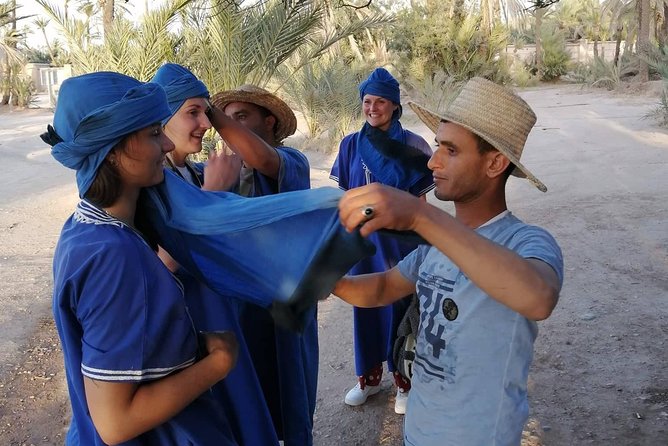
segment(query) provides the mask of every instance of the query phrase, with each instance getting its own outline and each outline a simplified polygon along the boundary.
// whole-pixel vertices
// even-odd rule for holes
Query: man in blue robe
[[[238,194],[248,197],[257,197],[310,188],[310,174],[308,160],[299,150],[283,145],[283,140],[296,131],[296,117],[287,104],[275,95],[261,88],[248,84],[234,90],[224,91],[213,96],[209,117],[212,124],[232,151],[242,159],[242,165],[239,178]],[[240,323],[278,435],[285,445],[312,445],[313,414],[315,409],[319,353],[317,332],[316,307],[309,309],[302,334],[298,334],[276,326],[267,309],[247,302],[240,308]],[[239,124],[253,131],[252,135],[238,130]]]

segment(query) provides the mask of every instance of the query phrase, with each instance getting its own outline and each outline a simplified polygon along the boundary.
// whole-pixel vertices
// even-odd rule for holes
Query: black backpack
[[[414,293],[411,298],[411,302],[406,311],[397,329],[397,336],[393,346],[393,359],[398,372],[403,376],[410,380],[412,377],[412,366],[415,356],[416,337],[418,332],[419,322],[419,300]]]

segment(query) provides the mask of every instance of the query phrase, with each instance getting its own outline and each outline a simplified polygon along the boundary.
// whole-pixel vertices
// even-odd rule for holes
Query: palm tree
[[[147,13],[139,25],[135,25],[119,15],[107,31],[107,35],[102,43],[97,43],[91,39],[90,19],[92,15],[91,7],[96,6],[92,1],[85,4],[88,18],[84,21],[76,18],[65,19],[62,11],[47,0],[36,0],[60,28],[69,48],[75,73],[83,73],[102,70],[109,70],[121,72],[145,81],[150,79],[160,65],[166,60],[175,60],[175,49],[179,46],[181,39],[168,31],[172,23],[178,18],[178,14],[189,4],[191,0],[172,0],[164,5]]]
[[[535,19],[534,25],[536,69],[538,75],[541,76],[542,70],[542,62],[543,54],[542,56],[541,35],[543,18],[548,8],[560,0],[529,0],[530,5],[528,9],[533,10]]]
[[[46,29],[49,23],[49,20],[41,17],[34,19],[33,24],[41,31],[44,38],[45,44],[51,60],[51,63],[53,63],[55,59],[55,55],[53,49],[46,33]]]
[[[637,2],[638,12],[638,26],[637,53],[645,57],[640,57],[639,72],[639,80],[646,83],[649,79],[649,66],[647,62],[647,59],[649,55],[649,49],[651,34],[651,15],[652,11],[650,5],[650,0],[641,0]]]
[[[298,70],[323,54],[336,43],[358,32],[388,23],[386,14],[378,13],[359,19],[352,17],[345,23],[337,23],[336,27],[327,27],[324,2],[317,0],[297,0],[289,2],[282,0],[268,0],[250,5],[241,0],[211,0],[206,15],[196,2],[192,6],[183,32],[184,44],[179,50],[179,58],[190,65],[213,92],[237,87],[245,82],[265,87],[281,65],[293,55],[302,54],[300,60],[292,65],[294,70]]]
[[[626,28],[626,37],[627,43],[636,40],[636,52],[646,58],[646,55],[641,47],[648,45],[657,39],[661,40],[662,31],[658,25],[659,18],[663,17],[664,25],[668,34],[668,25],[666,25],[666,14],[668,14],[668,0],[606,0],[602,2],[602,7],[610,16],[610,28],[616,32],[618,43],[622,39],[622,31]],[[618,49],[614,60],[618,59]],[[641,34],[641,24],[643,25]]]

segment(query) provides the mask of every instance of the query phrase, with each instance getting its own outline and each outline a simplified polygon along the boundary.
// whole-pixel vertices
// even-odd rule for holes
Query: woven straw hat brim
[[[518,149],[517,145],[520,142],[515,142],[515,147],[510,147],[511,143],[497,137],[490,131],[481,130],[480,126],[475,125],[475,119],[470,119],[466,114],[478,113],[478,119],[486,114],[484,109],[470,109],[462,113],[458,113],[464,104],[460,104],[459,108],[454,101],[449,110],[441,113],[434,112],[412,101],[408,102],[409,107],[414,111],[421,121],[425,123],[429,129],[436,133],[441,121],[447,121],[461,126],[483,138],[508,158],[516,167],[511,175],[521,178],[526,178],[536,187],[543,192],[547,192],[547,187],[539,180],[524,166],[520,163],[519,158],[515,153]],[[506,116],[504,120],[512,126],[513,121],[512,117]],[[533,121],[524,135],[524,141],[529,130],[533,125]],[[518,150],[520,154],[523,146],[523,140]]]
[[[236,89],[220,92],[212,96],[211,101],[214,105],[222,110],[229,104],[233,102],[245,102],[254,104],[265,108],[271,112],[277,119],[276,132],[275,138],[280,141],[295,133],[297,126],[297,122],[295,114],[285,102],[275,95],[261,88],[250,85],[244,85]]]

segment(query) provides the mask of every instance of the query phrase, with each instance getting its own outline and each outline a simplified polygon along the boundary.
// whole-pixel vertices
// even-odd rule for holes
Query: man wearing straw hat
[[[537,329],[536,321],[547,318],[555,307],[563,280],[563,262],[560,249],[551,235],[543,229],[523,223],[506,208],[505,185],[509,175],[526,178],[542,192],[547,188],[519,162],[528,135],[536,120],[534,112],[520,97],[507,89],[479,77],[469,81],[445,113],[437,114],[415,104],[409,104],[436,135],[436,149],[428,164],[433,173],[437,199],[455,202],[454,216],[399,190],[375,184],[348,191],[339,204],[341,220],[348,230],[361,226],[361,233],[365,236],[381,228],[414,231],[431,244],[419,247],[387,273],[342,278],[332,292],[353,305],[371,307],[389,304],[416,289],[420,305],[420,321],[404,430],[404,445],[519,445],[524,424],[528,416],[527,381]]]
[[[295,190],[310,188],[310,172],[307,158],[298,150],[283,145],[283,140],[294,133],[297,127],[296,117],[288,105],[277,96],[259,87],[246,84],[236,89],[220,92],[212,97],[212,124],[234,152],[240,156],[243,162],[240,179],[239,193],[244,196],[260,196]],[[258,138],[251,138],[234,131],[234,126],[229,124],[231,119],[250,129]]]
[[[283,140],[296,131],[297,123],[294,113],[284,101],[268,91],[253,85],[244,85],[236,89],[217,93],[211,99],[212,106],[208,114],[211,123],[227,144],[243,161],[240,173],[238,192],[241,196],[256,197],[310,188],[310,170],[307,158],[298,150],[283,145]],[[302,333],[298,334],[276,327],[268,310],[246,302],[240,309],[240,324],[279,439],[283,440],[285,446],[295,445],[307,446],[313,443],[312,431],[316,397],[319,353],[317,332],[316,309],[311,309]],[[239,132],[240,124],[253,132]]]

